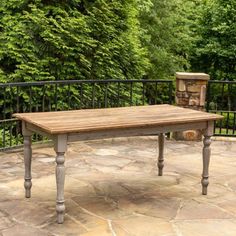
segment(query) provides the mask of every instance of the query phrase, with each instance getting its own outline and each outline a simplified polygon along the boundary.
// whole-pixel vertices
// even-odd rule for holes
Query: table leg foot
[[[62,224],[64,222],[64,218],[65,208],[64,201],[62,202],[57,202],[56,208],[57,214],[57,222],[58,224]]]
[[[203,195],[207,195],[207,188],[209,184],[209,168],[210,158],[211,150],[210,146],[211,142],[211,136],[205,135],[204,136],[203,145],[204,143],[203,152],[203,164],[202,181],[201,179],[202,187],[202,193]]]
[[[25,196],[26,198],[30,198],[31,196],[31,192],[32,182],[27,180],[26,179],[24,183],[25,191]]]
[[[25,196],[26,198],[30,198],[31,196],[31,189],[32,185],[31,176],[31,161],[32,157],[31,140],[31,135],[25,135],[24,138],[24,157],[25,171],[24,184],[25,192]]]
[[[209,182],[208,178],[204,177],[203,177],[201,182],[202,184],[202,195],[207,195],[207,189]]]
[[[158,167],[158,175],[161,176],[163,175],[164,159],[164,140],[165,138],[163,133],[160,133],[158,139],[159,149],[158,164],[157,163]]]

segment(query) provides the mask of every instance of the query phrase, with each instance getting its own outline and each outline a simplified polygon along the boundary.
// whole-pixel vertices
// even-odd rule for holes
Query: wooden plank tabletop
[[[116,108],[90,109],[65,111],[49,112],[19,113],[12,114],[14,117],[32,124],[38,127],[49,134],[58,134],[67,133],[86,132],[99,130],[116,129],[121,129],[135,127],[160,126],[165,125],[189,123],[205,121],[209,121],[222,119],[222,116],[193,110],[164,104],[165,105],[139,106]]]

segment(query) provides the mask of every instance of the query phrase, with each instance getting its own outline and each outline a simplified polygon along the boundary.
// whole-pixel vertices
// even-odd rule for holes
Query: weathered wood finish
[[[164,141],[165,137],[163,133],[160,133],[158,138],[159,148],[158,164],[158,175],[161,176],[163,175],[164,159]]]
[[[54,147],[56,154],[56,171],[55,169],[56,175],[57,195],[56,205],[57,217],[57,222],[60,224],[64,222],[65,205],[64,202],[65,202],[64,197],[64,192],[65,172],[65,168],[64,164],[65,160],[65,153],[67,149],[67,135],[59,135],[55,137],[54,143]]]
[[[207,195],[209,161],[210,159],[210,138],[213,133],[213,128],[214,120],[222,119],[223,116],[166,105],[157,105],[155,106],[129,107],[123,108],[115,108],[88,110],[57,112],[29,113],[17,114],[13,115],[22,121],[23,126],[24,144],[25,174],[25,181],[26,197],[30,197],[31,181],[31,158],[32,154],[31,147],[31,136],[32,132],[36,132],[40,134],[48,136],[54,140],[54,147],[56,154],[56,171],[57,197],[56,203],[57,219],[57,223],[63,223],[65,210],[64,190],[65,174],[65,154],[67,147],[67,142],[81,140],[87,140],[114,137],[123,137],[139,135],[159,134],[159,151],[158,164],[159,175],[162,175],[164,163],[164,132],[180,131],[192,129],[199,129],[204,130],[203,167],[202,180],[202,193]]]
[[[168,105],[155,105],[153,106],[143,106],[119,108],[94,109],[70,111],[52,112],[30,113],[22,113],[14,114],[13,116],[25,121],[36,126],[41,130],[49,134],[80,133],[95,131],[132,128],[153,127],[168,125],[182,124],[221,119],[221,116],[179,107]]]

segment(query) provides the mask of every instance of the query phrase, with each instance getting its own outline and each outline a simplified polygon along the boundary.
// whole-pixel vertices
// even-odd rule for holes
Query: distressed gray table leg
[[[159,148],[158,164],[158,175],[161,176],[163,175],[164,159],[164,140],[165,138],[163,133],[160,133],[158,138]]]
[[[208,122],[208,127],[203,133],[204,137],[203,142],[204,145],[203,150],[203,164],[202,181],[201,179],[202,187],[202,193],[203,195],[207,195],[207,189],[209,182],[209,167],[211,151],[210,145],[211,143],[211,137],[213,134],[214,127],[214,123],[212,122]]]
[[[26,198],[30,198],[31,196],[31,191],[32,183],[31,178],[32,180],[31,173],[31,163],[32,155],[31,140],[32,132],[26,129],[26,126],[24,121],[22,124],[22,131],[24,139],[24,159],[25,171],[24,180],[25,196]]]
[[[59,135],[55,137],[54,144],[54,148],[57,155],[56,156],[56,175],[57,195],[56,203],[57,219],[57,223],[61,224],[62,223],[64,222],[65,204],[63,203],[65,202],[64,197],[64,192],[65,172],[65,168],[64,164],[65,160],[65,153],[67,149],[67,136],[65,135]]]

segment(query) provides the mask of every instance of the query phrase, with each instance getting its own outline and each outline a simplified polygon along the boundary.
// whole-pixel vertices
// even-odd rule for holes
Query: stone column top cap
[[[193,80],[191,79],[198,80],[209,80],[210,78],[211,77],[207,74],[203,73],[197,73],[181,72],[176,72],[176,78],[179,79],[184,79]]]

